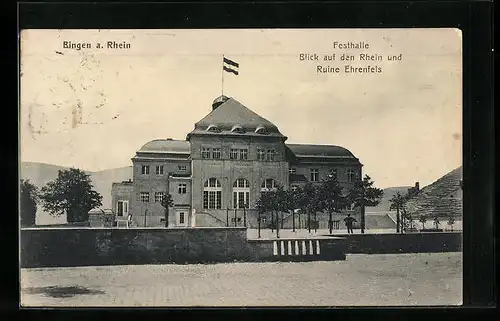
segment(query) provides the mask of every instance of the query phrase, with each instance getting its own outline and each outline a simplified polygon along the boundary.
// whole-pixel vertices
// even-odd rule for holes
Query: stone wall
[[[79,266],[89,266],[123,264],[147,264],[221,262],[230,262],[236,260],[249,260],[251,256],[251,249],[248,245],[246,238],[246,229],[242,228],[132,228],[128,229],[106,228],[29,228],[21,230],[21,267]]]
[[[340,235],[346,239],[347,249],[347,253],[358,254],[384,254],[407,253],[422,253],[445,252],[458,252],[462,251],[462,232],[430,232],[428,233],[389,234],[352,234]]]

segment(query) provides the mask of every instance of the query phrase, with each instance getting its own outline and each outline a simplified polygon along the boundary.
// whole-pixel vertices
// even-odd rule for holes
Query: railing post
[[[238,209],[234,208],[234,225],[236,228],[237,224],[237,210]]]
[[[226,216],[226,227],[229,227],[229,207],[227,207]]]

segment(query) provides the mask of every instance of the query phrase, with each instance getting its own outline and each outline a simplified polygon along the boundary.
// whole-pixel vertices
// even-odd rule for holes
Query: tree
[[[347,205],[346,197],[343,194],[342,189],[339,184],[336,177],[333,175],[329,175],[327,179],[323,181],[318,190],[321,208],[327,211],[329,215],[329,219],[328,223],[329,229],[329,233],[332,234],[333,230],[333,222],[332,217],[333,213],[340,213]]]
[[[272,211],[272,196],[271,192],[262,192],[256,202],[256,207],[258,214],[258,229],[259,237],[260,239],[261,219],[262,214],[263,214],[267,212]]]
[[[20,222],[21,226],[33,226],[36,224],[36,220],[37,204],[39,200],[39,193],[38,188],[34,185],[28,180],[20,179]]]
[[[380,202],[383,195],[383,190],[375,187],[373,187],[374,183],[369,175],[365,175],[365,177],[361,180],[356,181],[353,187],[349,192],[347,197],[349,203],[361,209],[361,232],[364,233],[365,225],[365,206],[377,206]]]
[[[455,222],[455,221],[454,217],[450,215],[448,219],[447,224],[450,225],[451,229],[452,232],[453,230],[453,226]]]
[[[321,205],[319,201],[319,195],[318,190],[313,184],[309,182],[304,187],[302,191],[302,195],[300,200],[299,207],[304,209],[308,216],[308,229],[311,233],[311,214],[316,212],[321,209]]]
[[[390,210],[396,210],[396,232],[399,233],[400,231],[400,226],[402,231],[402,226],[400,218],[400,211],[402,211],[406,202],[406,198],[403,196],[398,192],[390,199]]]
[[[165,227],[168,227],[169,225],[169,208],[173,206],[174,204],[172,196],[170,193],[166,192],[163,198],[162,199],[161,205],[165,208]]]
[[[422,229],[425,229],[425,224],[427,220],[427,218],[423,215],[422,214],[419,218],[419,222],[422,223]]]
[[[57,179],[48,183],[42,189],[42,193],[41,197],[44,209],[52,215],[62,215],[65,211],[67,215],[67,220],[69,223],[78,222],[84,222],[88,221],[88,213],[91,209],[102,206],[102,196],[97,192],[93,188],[90,176],[80,169],[72,168],[68,170],[59,170]]]
[[[434,222],[435,229],[439,229],[440,221],[438,216],[436,214],[433,219],[433,224]]]

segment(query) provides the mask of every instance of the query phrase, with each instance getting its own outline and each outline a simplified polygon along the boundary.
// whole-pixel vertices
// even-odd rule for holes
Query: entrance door
[[[188,218],[187,215],[187,211],[182,210],[180,211],[176,211],[176,225],[182,227],[187,227],[188,225],[188,221],[187,223]]]
[[[128,201],[118,201],[117,204],[117,216],[120,217],[128,217]]]

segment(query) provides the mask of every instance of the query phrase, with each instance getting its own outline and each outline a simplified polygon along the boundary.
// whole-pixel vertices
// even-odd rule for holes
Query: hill
[[[462,191],[461,187],[462,173],[462,167],[459,167],[440,178],[433,183],[421,189],[419,193],[413,198],[408,201],[407,206],[408,211],[414,216],[418,217],[422,215],[427,216],[432,216],[436,215],[440,217],[446,217],[450,215],[457,217],[461,217],[463,208],[462,201]]]
[[[408,189],[412,186],[400,186],[398,187],[392,187],[383,189],[384,193],[383,197],[381,201],[378,206],[374,207],[366,207],[366,211],[367,213],[372,212],[388,212],[390,207],[390,199],[399,192],[399,193],[403,195],[407,193]]]
[[[84,171],[91,176],[90,177],[94,186],[94,189],[102,195],[102,208],[111,208],[111,191],[112,183],[130,179],[132,178],[132,166],[125,167],[93,172],[89,171]],[[64,167],[49,164],[29,162],[21,162],[20,177],[22,179],[28,179],[36,186],[40,189],[50,181],[56,180],[59,170],[66,170],[70,168]],[[53,217],[40,206],[37,213],[37,224],[41,225],[50,224],[56,224],[65,223],[66,219],[65,217]]]

